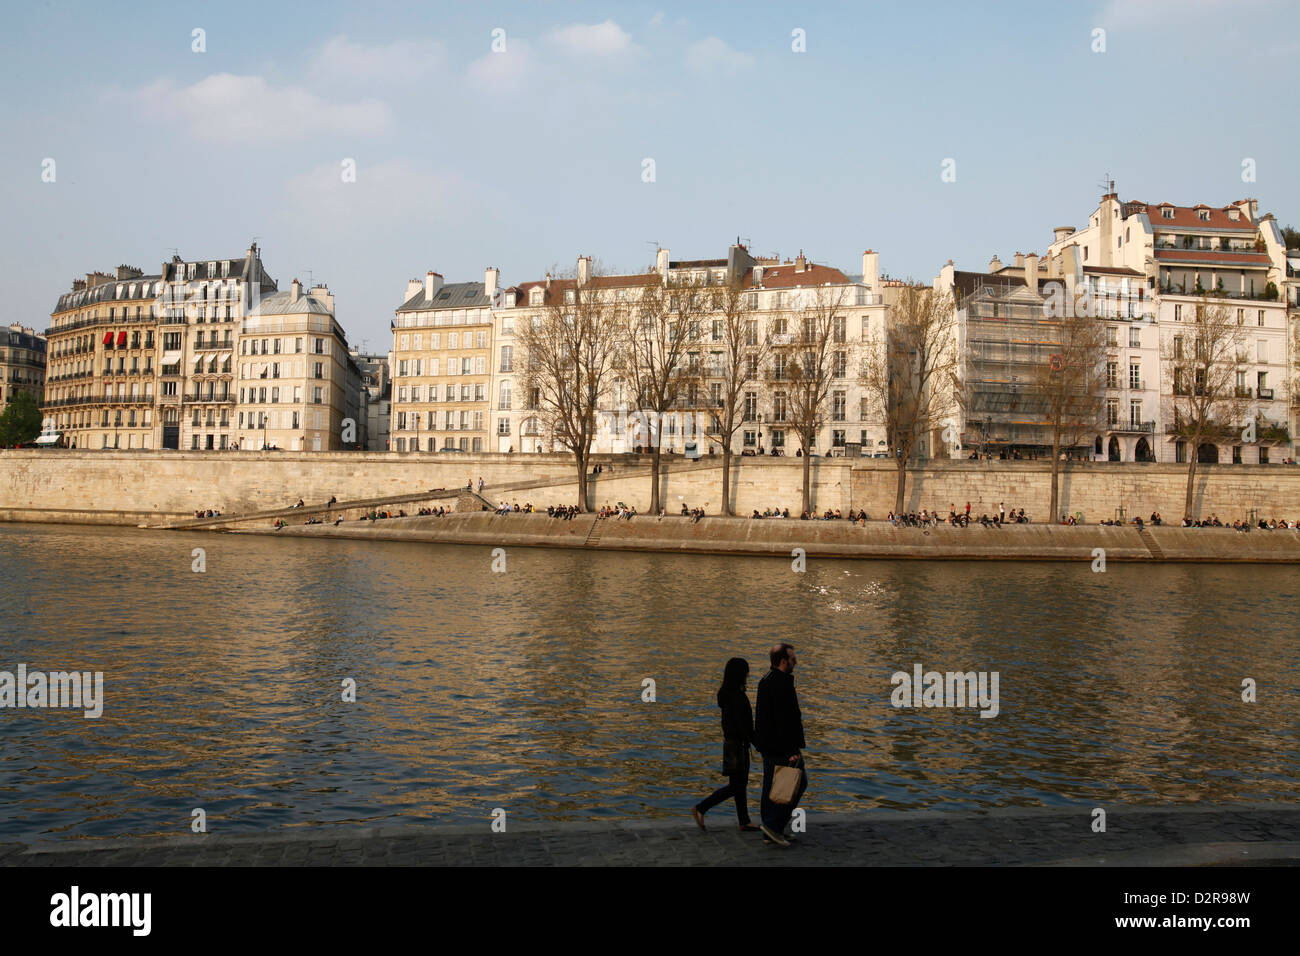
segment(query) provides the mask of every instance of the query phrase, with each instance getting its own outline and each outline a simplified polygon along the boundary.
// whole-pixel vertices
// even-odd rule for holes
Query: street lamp
[[[260,413],[260,422],[263,433],[263,443],[262,450],[267,450],[267,420],[266,413]]]

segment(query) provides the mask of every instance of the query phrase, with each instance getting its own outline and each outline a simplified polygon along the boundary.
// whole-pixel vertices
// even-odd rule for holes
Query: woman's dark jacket
[[[749,750],[753,740],[753,715],[749,699],[742,689],[720,697],[721,721],[724,739],[723,774],[729,776],[748,772],[750,764]]]

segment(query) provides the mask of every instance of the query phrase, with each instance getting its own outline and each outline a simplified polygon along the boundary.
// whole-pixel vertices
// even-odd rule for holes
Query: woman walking
[[[734,799],[740,831],[755,831],[759,828],[751,824],[747,808],[746,793],[750,762],[750,749],[753,737],[753,713],[746,691],[749,666],[744,658],[731,658],[725,666],[723,680],[717,694],[717,703],[722,712],[721,720],[724,739],[723,754],[723,774],[729,782],[692,808],[692,816],[701,830],[705,829],[704,815],[708,810],[729,798]]]

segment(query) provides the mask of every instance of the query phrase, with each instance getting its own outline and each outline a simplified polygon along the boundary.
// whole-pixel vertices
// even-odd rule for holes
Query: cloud
[[[345,35],[339,35],[326,42],[314,59],[311,66],[312,73],[321,77],[370,83],[385,83],[402,84],[414,82],[425,76],[445,59],[445,52],[438,42],[431,40],[399,40],[385,44],[367,44],[351,40]]]
[[[687,67],[698,73],[706,73],[715,72],[729,74],[734,74],[753,65],[755,59],[752,55],[736,50],[724,41],[716,37],[709,37],[692,45],[688,50],[686,56]]]
[[[573,55],[586,55],[604,57],[630,53],[636,50],[630,35],[610,19],[598,24],[575,24],[554,30],[546,36],[547,41]]]
[[[179,87],[170,80],[162,80],[125,95],[129,102],[153,119],[186,125],[195,138],[221,142],[247,142],[324,134],[375,135],[393,126],[393,114],[385,103],[369,98],[352,103],[333,103],[299,87],[269,85],[263,77],[220,74],[209,76],[189,86]]]
[[[535,71],[535,58],[529,45],[523,40],[507,37],[505,49],[501,52],[490,52],[471,63],[467,70],[467,77],[470,83],[489,94],[509,94],[521,90]]]

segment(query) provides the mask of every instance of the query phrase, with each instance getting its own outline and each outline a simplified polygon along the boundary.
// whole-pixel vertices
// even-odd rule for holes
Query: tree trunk
[[[1194,490],[1195,477],[1199,454],[1199,443],[1188,443],[1193,445],[1189,453],[1189,457],[1184,512],[1185,516],[1195,520],[1198,516],[1193,512]]]
[[[730,500],[730,473],[732,452],[729,443],[723,447],[722,488],[722,503],[721,514],[725,516],[733,516]]]
[[[583,452],[575,452],[578,476],[578,507],[580,511],[585,512],[589,511],[588,501],[587,466],[587,454]]]
[[[1051,489],[1049,516],[1049,523],[1054,523],[1058,520],[1059,494],[1059,470],[1060,448],[1059,436],[1054,435],[1052,450]]]
[[[802,510],[811,517],[812,515],[810,461],[811,456],[809,446],[804,444]]]
[[[659,514],[661,508],[660,491],[661,447],[657,442],[651,449],[651,471],[652,485],[650,501],[650,513],[655,515]]]
[[[907,477],[906,472],[906,457],[895,454],[896,472],[896,499],[894,512],[896,516],[905,513],[905,498]]]

